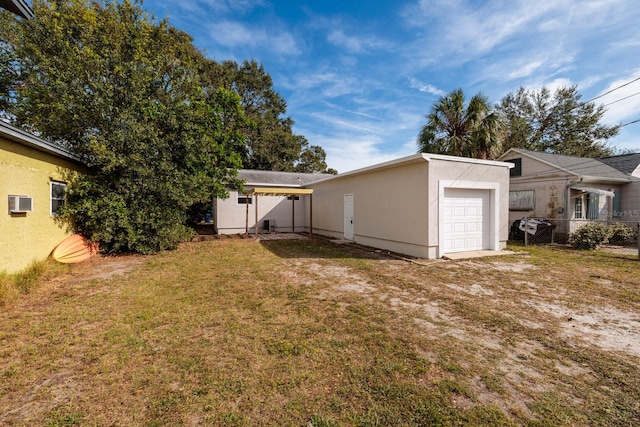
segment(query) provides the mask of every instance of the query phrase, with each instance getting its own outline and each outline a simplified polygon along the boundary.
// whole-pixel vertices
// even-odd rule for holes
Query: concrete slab
[[[516,252],[505,250],[500,251],[486,250],[482,250],[480,251],[471,251],[465,252],[449,253],[443,256],[443,259],[452,260],[457,260],[477,258],[493,256],[497,256],[510,255],[517,253]]]

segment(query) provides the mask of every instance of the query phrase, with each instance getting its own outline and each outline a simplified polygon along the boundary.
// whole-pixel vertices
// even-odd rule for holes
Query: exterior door
[[[444,253],[490,249],[490,194],[489,190],[446,188],[444,192],[444,208],[440,226],[444,228]]]
[[[354,209],[353,194],[344,194],[344,239],[349,240],[354,240]]]

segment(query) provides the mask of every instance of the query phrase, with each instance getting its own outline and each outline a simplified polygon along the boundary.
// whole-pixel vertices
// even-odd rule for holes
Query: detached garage
[[[508,204],[510,163],[430,154],[417,154],[389,162],[345,173],[305,185],[314,191],[313,216],[315,233],[356,242],[365,245],[423,258],[438,258],[448,253],[481,250],[500,250],[505,247],[508,237]]]

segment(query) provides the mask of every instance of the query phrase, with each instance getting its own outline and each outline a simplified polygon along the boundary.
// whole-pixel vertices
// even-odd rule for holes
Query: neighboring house
[[[58,243],[71,234],[70,226],[57,217],[57,211],[64,203],[64,193],[67,183],[75,173],[84,171],[83,163],[76,157],[62,148],[20,129],[0,121],[0,199],[4,207],[4,212],[0,212],[0,271],[11,273],[24,269],[33,261],[41,260],[47,257]]]
[[[296,232],[309,231],[309,219],[306,215],[308,211],[309,196],[307,191],[299,191],[310,182],[335,175],[251,170],[238,170],[238,177],[245,182],[244,191],[240,192],[234,190],[230,191],[230,197],[226,199],[215,199],[214,204],[214,212],[213,216],[214,226],[218,234],[235,234],[248,232],[253,234],[257,231],[254,225],[258,224],[258,230]],[[260,194],[255,192],[255,188],[270,188],[270,192]]]
[[[637,221],[640,203],[638,182],[640,179],[613,165],[625,165],[625,170],[636,170],[638,165],[632,168],[629,164],[634,160],[623,161],[622,156],[616,156],[605,159],[585,158],[511,148],[497,160],[512,162],[515,166],[511,171],[509,199],[509,222],[526,217],[546,218],[556,224],[556,234],[561,239],[589,221]]]
[[[337,175],[324,176],[306,175],[298,181],[295,174],[268,172],[251,180],[250,188],[259,188],[266,194],[273,188],[304,189],[310,191],[296,202],[295,218],[301,218],[301,223],[295,227],[295,231],[312,231],[316,234],[353,241],[365,245],[423,258],[438,258],[447,253],[488,249],[499,250],[505,247],[508,236],[508,196],[510,163],[428,154],[417,154],[381,164]],[[244,233],[246,219],[251,233],[265,226],[264,220],[275,219],[279,230],[291,231],[291,200],[276,199],[269,204],[260,196],[260,213],[256,216],[242,204],[242,195],[234,193],[228,201],[217,200],[218,230],[231,230]]]
[[[22,17],[22,18],[29,19],[33,17],[33,11],[24,0],[0,0],[0,7],[10,11],[15,14]]]

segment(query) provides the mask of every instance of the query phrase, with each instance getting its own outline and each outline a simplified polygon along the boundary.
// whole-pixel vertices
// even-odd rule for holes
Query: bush
[[[576,231],[570,234],[569,239],[569,244],[578,249],[592,250],[603,244],[610,243],[619,244],[628,241],[633,240],[637,238],[637,230],[626,224],[617,222],[607,225],[596,222],[591,222],[584,225]]]
[[[569,244],[575,248],[580,249],[591,250],[595,249],[602,244],[608,243],[610,236],[609,226],[596,222],[589,222],[581,227],[576,231],[570,234],[569,239]]]
[[[627,241],[635,240],[638,236],[637,235],[637,229],[624,223],[616,222],[611,224],[610,224],[608,228],[610,233],[609,242],[617,244],[623,243]]]

